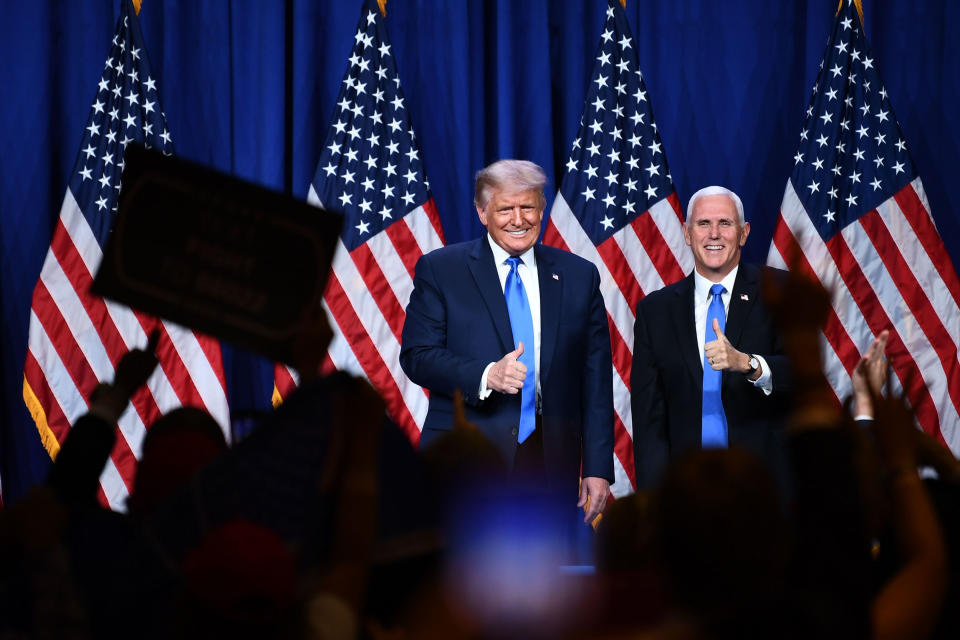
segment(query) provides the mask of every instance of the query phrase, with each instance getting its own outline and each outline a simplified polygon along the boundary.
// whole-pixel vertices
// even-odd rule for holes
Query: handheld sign
[[[92,293],[215,336],[288,364],[295,360],[297,341],[322,314],[321,300],[342,223],[340,215],[162,153],[131,145],[127,150],[116,219],[92,288]]]

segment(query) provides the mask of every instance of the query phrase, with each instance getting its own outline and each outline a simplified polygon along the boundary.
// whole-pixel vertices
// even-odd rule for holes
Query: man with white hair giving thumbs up
[[[739,196],[726,188],[714,186],[699,190],[689,201],[684,230],[685,243],[691,247],[696,269],[686,278],[649,295],[637,304],[631,379],[631,398],[637,489],[652,487],[668,462],[689,449],[740,446],[761,455],[778,478],[783,478],[781,427],[787,413],[792,377],[782,340],[762,299],[762,279],[781,279],[786,272],[741,262],[741,250],[750,232]]]

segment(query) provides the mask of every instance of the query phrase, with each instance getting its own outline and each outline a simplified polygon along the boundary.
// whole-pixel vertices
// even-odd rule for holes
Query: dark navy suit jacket
[[[467,417],[497,446],[511,466],[516,453],[521,394],[511,395],[494,392],[484,400],[478,399],[480,381],[485,367],[515,349],[508,311],[487,236],[474,241],[448,246],[424,255],[416,264],[414,284],[402,333],[401,366],[411,380],[430,391],[429,407],[419,446],[424,447],[453,426],[452,396],[457,388],[463,392]],[[541,338],[540,373],[544,457],[548,474],[566,488],[572,485],[575,491],[582,464],[582,475],[601,477],[613,482],[613,422],[611,349],[605,307],[599,288],[599,274],[594,264],[565,251],[539,244],[534,247],[540,291]]]
[[[686,450],[701,447],[702,355],[699,351],[694,315],[694,275],[650,294],[637,304],[631,379],[632,415],[637,488],[651,488],[669,461]],[[761,294],[762,273],[768,271],[781,279],[785,272],[767,267],[740,263],[727,314],[725,335],[738,351],[764,356],[772,372],[773,391],[769,397],[738,372],[723,372],[721,389],[730,445],[751,449],[765,459],[781,482],[785,480],[781,434],[792,384],[792,374],[780,335],[774,328]]]

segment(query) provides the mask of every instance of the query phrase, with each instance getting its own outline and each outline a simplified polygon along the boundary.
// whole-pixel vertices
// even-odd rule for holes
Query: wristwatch
[[[750,368],[746,374],[748,376],[752,376],[758,370],[760,366],[760,362],[758,358],[754,355],[750,354],[748,365]]]

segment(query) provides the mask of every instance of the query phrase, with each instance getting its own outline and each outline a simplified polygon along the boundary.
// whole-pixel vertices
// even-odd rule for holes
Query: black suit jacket
[[[514,349],[508,311],[487,236],[474,241],[444,247],[422,256],[416,266],[414,284],[403,329],[400,364],[411,380],[430,390],[429,406],[420,441],[421,448],[452,427],[453,419],[453,392],[459,388],[463,393],[467,417],[496,445],[511,465],[516,454],[521,395],[493,394],[481,401],[477,393],[484,368]],[[568,252],[540,244],[534,246],[540,293],[541,325],[540,376],[544,458],[549,475],[574,491],[582,467],[582,476],[603,477],[613,482],[613,421],[611,347],[604,303],[599,290],[599,273],[593,264]]]
[[[702,355],[699,351],[694,316],[694,275],[648,295],[637,305],[631,379],[633,431],[637,488],[650,488],[670,460],[686,450],[701,447]],[[724,372],[722,378],[722,399],[727,420],[729,444],[751,449],[766,459],[777,477],[783,478],[781,427],[789,407],[787,401],[792,384],[791,371],[780,336],[773,326],[761,294],[762,272],[771,272],[779,281],[786,273],[772,268],[740,263],[727,314],[725,334],[735,348],[744,353],[763,355],[773,374],[773,392],[768,396],[739,373]]]

